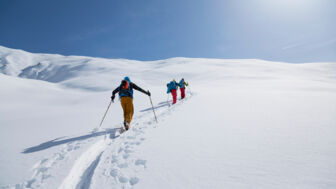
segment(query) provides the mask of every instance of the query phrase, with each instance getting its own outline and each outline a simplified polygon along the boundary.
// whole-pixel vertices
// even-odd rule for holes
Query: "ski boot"
[[[129,129],[130,125],[128,122],[124,121],[124,130],[128,131],[127,130]]]

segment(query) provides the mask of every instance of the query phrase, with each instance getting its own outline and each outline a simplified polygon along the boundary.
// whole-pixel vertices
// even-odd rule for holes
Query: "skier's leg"
[[[129,118],[130,116],[129,120],[129,123],[131,123],[134,112],[133,100],[134,99],[130,98],[129,107],[130,111]]]
[[[127,102],[126,97],[122,97],[120,100],[121,105],[123,110],[124,121],[124,125],[126,129],[126,121],[128,116],[127,112],[128,114],[127,107]]]
[[[184,99],[185,97],[185,88],[180,88],[181,92],[181,98]]]
[[[126,128],[128,131],[130,124],[133,114],[133,107],[132,98],[130,97],[125,97],[126,105],[125,104],[126,108],[126,119],[125,117],[126,124]]]
[[[173,104],[175,104],[177,99],[177,93],[175,89],[174,88],[171,92],[173,97]]]

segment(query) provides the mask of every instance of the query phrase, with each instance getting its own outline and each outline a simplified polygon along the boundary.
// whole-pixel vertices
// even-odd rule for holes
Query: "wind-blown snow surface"
[[[27,52],[0,47],[0,188],[176,188],[336,188],[336,63],[319,63],[293,64],[252,60],[230,60],[177,58],[148,62],[125,60],[113,60],[97,58],[40,54],[32,54]],[[136,91],[134,99],[135,113],[131,129],[119,136],[115,134],[122,121],[122,111],[118,101],[112,104],[101,130],[92,132],[99,124],[109,102],[112,91],[126,74],[138,85],[151,91],[156,113],[159,123],[155,122],[148,97]],[[190,86],[187,90],[187,98],[172,106],[167,105],[166,83],[173,78],[179,79],[185,77]]]

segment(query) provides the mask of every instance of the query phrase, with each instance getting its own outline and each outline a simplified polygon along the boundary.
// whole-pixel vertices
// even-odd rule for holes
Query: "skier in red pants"
[[[168,87],[167,92],[167,94],[170,93],[172,94],[173,100],[173,104],[175,104],[177,99],[177,93],[176,91],[178,87],[178,83],[174,80],[172,81],[171,82],[167,84],[167,89]]]
[[[178,86],[179,84],[181,95],[181,99],[184,99],[185,97],[185,87],[188,86],[188,82],[187,84],[184,80],[184,78],[182,78],[179,83]]]

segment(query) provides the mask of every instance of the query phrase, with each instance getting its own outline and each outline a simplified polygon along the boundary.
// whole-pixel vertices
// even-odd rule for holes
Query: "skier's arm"
[[[120,87],[117,87],[112,93],[113,96],[116,96],[114,95],[120,91]]]
[[[167,94],[170,93],[170,88],[168,83],[167,86]]]
[[[132,88],[141,92],[148,95],[149,96],[150,96],[150,92],[148,91],[146,91],[139,87],[135,84],[131,82],[131,86]]]
[[[112,93],[111,100],[114,101],[115,95],[117,93],[120,91],[120,87],[117,87]]]

